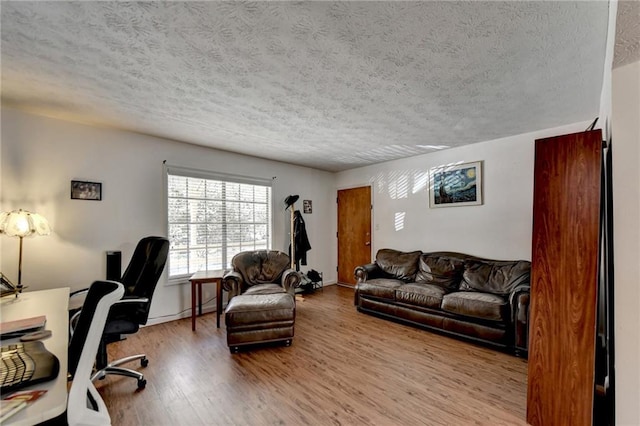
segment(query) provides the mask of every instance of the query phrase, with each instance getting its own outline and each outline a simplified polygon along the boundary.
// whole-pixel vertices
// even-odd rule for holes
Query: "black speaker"
[[[122,256],[121,251],[106,251],[106,280],[120,281],[121,277],[121,260]]]

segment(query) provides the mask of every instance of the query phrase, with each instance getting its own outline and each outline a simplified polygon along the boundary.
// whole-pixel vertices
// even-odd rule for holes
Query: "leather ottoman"
[[[270,342],[284,341],[287,347],[291,344],[294,333],[295,311],[295,300],[293,296],[287,293],[274,293],[270,294],[239,295],[232,298],[225,310],[225,320],[227,336],[227,343],[232,353],[236,353],[241,346]]]

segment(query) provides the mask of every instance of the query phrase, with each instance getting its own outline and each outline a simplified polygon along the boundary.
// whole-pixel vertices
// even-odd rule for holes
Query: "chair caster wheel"
[[[141,359],[140,363],[142,367],[147,367],[149,363],[149,361],[146,357]]]
[[[147,383],[146,379],[140,379],[142,380],[138,380],[138,385],[137,383],[138,389],[143,389],[145,388]]]
[[[230,347],[229,349],[231,354],[237,354],[239,352],[239,348],[236,346],[234,347]]]
[[[292,342],[292,340],[290,339],[285,341],[285,346],[287,347],[291,346]]]

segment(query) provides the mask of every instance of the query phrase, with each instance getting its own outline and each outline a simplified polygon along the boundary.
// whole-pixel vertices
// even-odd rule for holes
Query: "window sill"
[[[187,276],[182,276],[170,278],[166,280],[165,286],[172,286],[185,285],[189,284],[189,279],[190,275],[185,275]]]

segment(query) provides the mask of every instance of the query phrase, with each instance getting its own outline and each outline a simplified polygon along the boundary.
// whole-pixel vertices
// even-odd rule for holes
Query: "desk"
[[[196,331],[196,291],[197,289],[198,311],[198,316],[202,315],[202,284],[211,283],[216,283],[216,320],[217,328],[220,328],[220,318],[222,307],[222,278],[226,270],[201,270],[192,275],[189,280],[191,284],[191,307],[192,331]]]
[[[52,337],[42,340],[47,349],[59,358],[60,366],[60,372],[55,380],[33,385],[19,390],[46,389],[47,393],[39,399],[5,421],[3,425],[32,425],[60,416],[66,409],[68,392],[67,388],[68,348],[68,325],[69,321],[68,312],[69,288],[60,288],[56,289],[20,293],[18,299],[14,296],[6,296],[0,299],[0,321],[9,321],[41,315],[46,315],[47,321],[44,329],[52,330]],[[3,345],[20,342],[18,338],[1,341]]]

